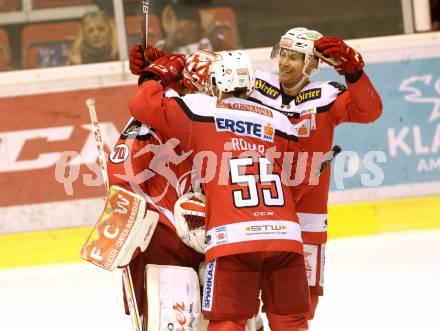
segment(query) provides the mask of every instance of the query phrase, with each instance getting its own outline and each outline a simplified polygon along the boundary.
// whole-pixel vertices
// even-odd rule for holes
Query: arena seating
[[[33,8],[36,9],[50,8],[59,7],[72,6],[81,5],[85,5],[93,3],[93,1],[91,0],[33,0]]]
[[[135,44],[138,44],[140,40],[141,22],[141,18],[139,14],[134,16],[127,16],[125,21],[128,45],[129,47]],[[158,40],[162,39],[162,32],[160,22],[158,17],[154,15],[149,15],[148,26],[148,43],[154,45]]]
[[[11,53],[8,35],[6,31],[5,30],[0,28],[0,71],[4,71],[9,69],[8,64],[11,58]]]
[[[223,36],[224,40],[224,45],[223,49],[236,49],[238,45],[239,37],[239,33],[237,20],[235,12],[231,7],[225,7],[221,7],[205,8],[200,10],[201,14],[208,13],[213,14],[216,20],[216,27],[219,31],[219,33]]]
[[[20,10],[21,8],[22,1],[20,0],[0,0],[0,12],[7,12]]]
[[[23,69],[28,68],[39,68],[44,67],[61,66],[66,63],[65,51],[71,46],[79,31],[80,27],[80,23],[76,21],[64,21],[66,22],[35,24],[32,24],[25,27],[22,32],[22,65]]]

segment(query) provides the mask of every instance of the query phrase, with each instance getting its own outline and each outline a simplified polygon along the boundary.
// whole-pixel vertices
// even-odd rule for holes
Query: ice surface
[[[424,330],[430,331],[440,330],[440,231],[424,231],[333,240],[327,244],[326,279],[325,296],[322,298],[311,331],[335,330],[359,331]],[[84,331],[95,330],[116,331],[131,330],[130,318],[123,313],[121,282],[120,273],[103,271],[89,263],[0,270],[0,329],[7,331],[22,331],[26,330],[43,331]]]

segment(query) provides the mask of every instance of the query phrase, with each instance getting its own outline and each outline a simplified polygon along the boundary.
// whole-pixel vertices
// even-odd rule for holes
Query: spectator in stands
[[[70,64],[81,64],[101,62],[114,61],[118,59],[118,49],[116,29],[112,20],[105,12],[101,11],[87,13],[83,18],[81,29],[72,47],[68,52],[67,56]]]
[[[223,49],[221,37],[216,33],[215,26],[215,19],[213,15],[207,14],[202,17],[199,12],[199,7],[196,2],[182,0],[170,4],[164,7],[161,17],[162,27],[165,33],[165,39],[159,41],[155,46],[162,49],[167,53],[179,53],[188,54],[193,52],[198,49],[206,49],[218,51]]]

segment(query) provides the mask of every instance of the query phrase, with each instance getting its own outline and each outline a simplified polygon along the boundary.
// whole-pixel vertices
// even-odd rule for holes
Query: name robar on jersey
[[[278,76],[268,72],[257,71],[255,90],[251,95],[250,99],[280,112],[288,117],[291,122],[297,125],[300,145],[309,153],[309,159],[316,152],[325,153],[331,150],[333,143],[334,131],[337,125],[344,122],[369,123],[375,121],[381,114],[382,105],[380,97],[364,71],[357,82],[353,83],[347,82],[348,88],[338,82],[322,82],[318,81],[309,83],[295,97],[284,94],[281,89]],[[296,208],[300,221],[304,242],[318,244],[326,242],[327,238],[327,206],[331,174],[330,167],[326,168],[320,176],[319,183],[305,194],[301,198],[296,204]],[[337,143],[343,146],[343,141]]]
[[[180,98],[164,98],[162,86],[158,82],[148,81],[140,86],[130,103],[130,110],[134,117],[149,125],[158,128],[165,136],[178,138],[183,149],[192,151],[193,166],[199,174],[206,197],[206,220],[207,224],[206,253],[207,260],[226,255],[260,251],[289,251],[302,253],[302,246],[300,230],[294,206],[294,194],[299,188],[286,185],[282,179],[283,158],[288,151],[297,154],[300,150],[297,140],[295,127],[280,113],[253,102],[236,98],[230,98],[219,102],[217,98],[199,94],[193,94]]]

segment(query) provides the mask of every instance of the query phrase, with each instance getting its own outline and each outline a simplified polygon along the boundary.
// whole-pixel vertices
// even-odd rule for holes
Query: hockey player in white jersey
[[[364,65],[361,55],[337,37],[324,37],[319,32],[300,27],[288,30],[280,39],[272,51],[272,57],[278,57],[279,75],[258,71],[255,89],[251,99],[281,112],[287,116],[291,122],[297,124],[299,140],[305,150],[310,153],[327,153],[332,148],[335,127],[344,122],[372,123],[381,115],[382,105],[380,97],[363,69]],[[331,172],[329,166],[320,176],[318,185],[315,186],[296,203],[304,244],[307,270],[311,296],[311,310],[305,315],[309,321],[313,318],[319,297],[323,295],[324,277],[325,245],[327,238],[327,204]],[[346,86],[336,82],[311,81],[311,77],[321,66],[322,60],[336,69],[345,79]],[[287,320],[301,320],[301,316],[286,316]]]

